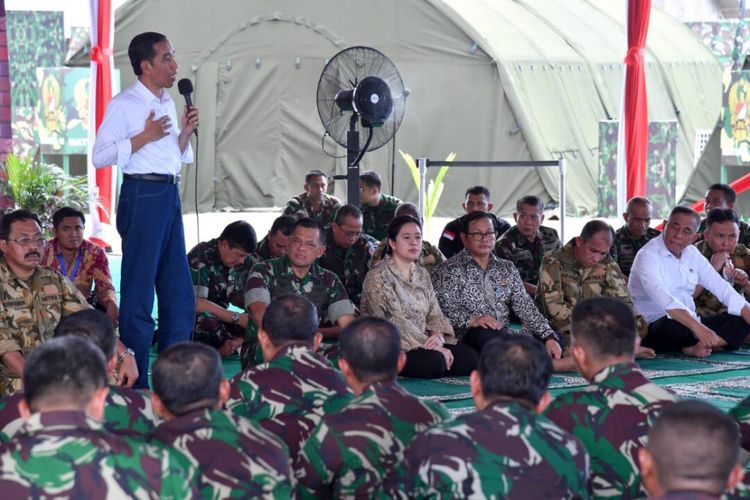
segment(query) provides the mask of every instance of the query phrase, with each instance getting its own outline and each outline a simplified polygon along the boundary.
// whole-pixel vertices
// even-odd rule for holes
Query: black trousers
[[[460,343],[453,345],[447,344],[443,346],[452,352],[454,359],[450,371],[447,367],[444,356],[439,351],[420,348],[406,352],[406,363],[400,375],[406,377],[430,379],[439,378],[445,376],[468,376],[476,367],[478,359],[478,353],[470,347]]]
[[[485,344],[494,338],[507,333],[506,331],[482,327],[470,327],[464,334],[461,341],[462,342],[480,353]]]
[[[683,348],[692,346],[698,343],[698,339],[687,327],[674,320],[665,316],[649,324],[647,336],[642,339],[642,345],[653,349],[657,352],[669,352],[678,351]],[[750,332],[750,326],[740,317],[725,313],[703,318],[702,323],[711,329],[721,338],[727,342],[726,350],[736,350],[742,345]]]

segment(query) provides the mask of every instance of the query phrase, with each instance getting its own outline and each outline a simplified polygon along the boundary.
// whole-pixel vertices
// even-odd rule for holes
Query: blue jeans
[[[154,331],[152,314],[155,288],[158,299],[159,352],[176,342],[190,340],[195,316],[195,297],[186,254],[178,185],[151,181],[125,179],[122,184],[116,221],[118,231],[122,239],[121,300],[119,320],[121,341],[127,346],[134,350],[139,373],[136,388],[148,388],[149,353]]]

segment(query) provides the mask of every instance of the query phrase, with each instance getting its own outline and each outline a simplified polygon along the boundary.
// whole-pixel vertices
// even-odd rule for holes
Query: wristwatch
[[[132,349],[128,348],[125,349],[125,350],[121,352],[118,356],[118,363],[122,363],[125,357],[129,355],[135,357],[135,353]]]
[[[240,314],[236,313],[232,313],[231,318],[232,323],[238,323],[240,319]]]

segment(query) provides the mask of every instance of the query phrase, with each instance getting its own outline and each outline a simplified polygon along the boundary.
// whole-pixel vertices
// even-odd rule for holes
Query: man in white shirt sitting
[[[740,294],[716,272],[709,262],[692,243],[695,239],[701,216],[689,208],[678,206],[673,209],[662,235],[649,241],[636,255],[628,284],[637,312],[643,316],[649,324],[648,333],[642,342],[643,346],[652,348],[657,352],[681,351],[686,354],[701,357],[708,356],[716,348],[734,350],[741,346],[750,331],[750,306]],[[693,295],[698,284],[710,291],[727,307],[728,312],[701,319],[696,315]]]

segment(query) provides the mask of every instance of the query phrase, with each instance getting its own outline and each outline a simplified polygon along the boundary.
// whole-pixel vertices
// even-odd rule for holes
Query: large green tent
[[[379,49],[394,61],[411,93],[395,145],[414,156],[440,159],[455,151],[459,160],[550,160],[562,156],[568,160],[568,207],[579,214],[594,212],[598,199],[598,121],[619,117],[625,48],[625,2],[621,0],[252,0],[130,0],[116,14],[115,61],[123,76],[123,89],[134,80],[127,57],[127,43],[137,33],[150,30],[165,32],[176,50],[181,77],[193,78],[202,115],[199,158],[198,197],[200,211],[283,206],[289,197],[301,191],[305,171],[314,168],[344,174],[346,161],[329,157],[321,149],[322,128],[314,102],[318,78],[327,60],[343,48],[361,44]],[[692,169],[695,130],[713,127],[721,104],[721,67],[688,27],[654,8],[651,16],[646,58],[650,120],[677,120],[679,127],[677,183],[685,183]],[[482,183],[491,189],[497,212],[508,215],[521,194],[535,194],[554,202],[557,197],[557,171],[555,169],[453,169],[446,177],[447,186],[437,215],[456,215],[466,187]],[[390,186],[392,151],[390,144],[364,157],[363,167],[377,170]],[[394,195],[416,202],[416,187],[397,152]],[[193,209],[195,169],[187,168],[183,188],[185,210]],[[327,151],[343,156],[343,149],[326,140]],[[334,193],[345,197],[345,184],[337,181]]]

